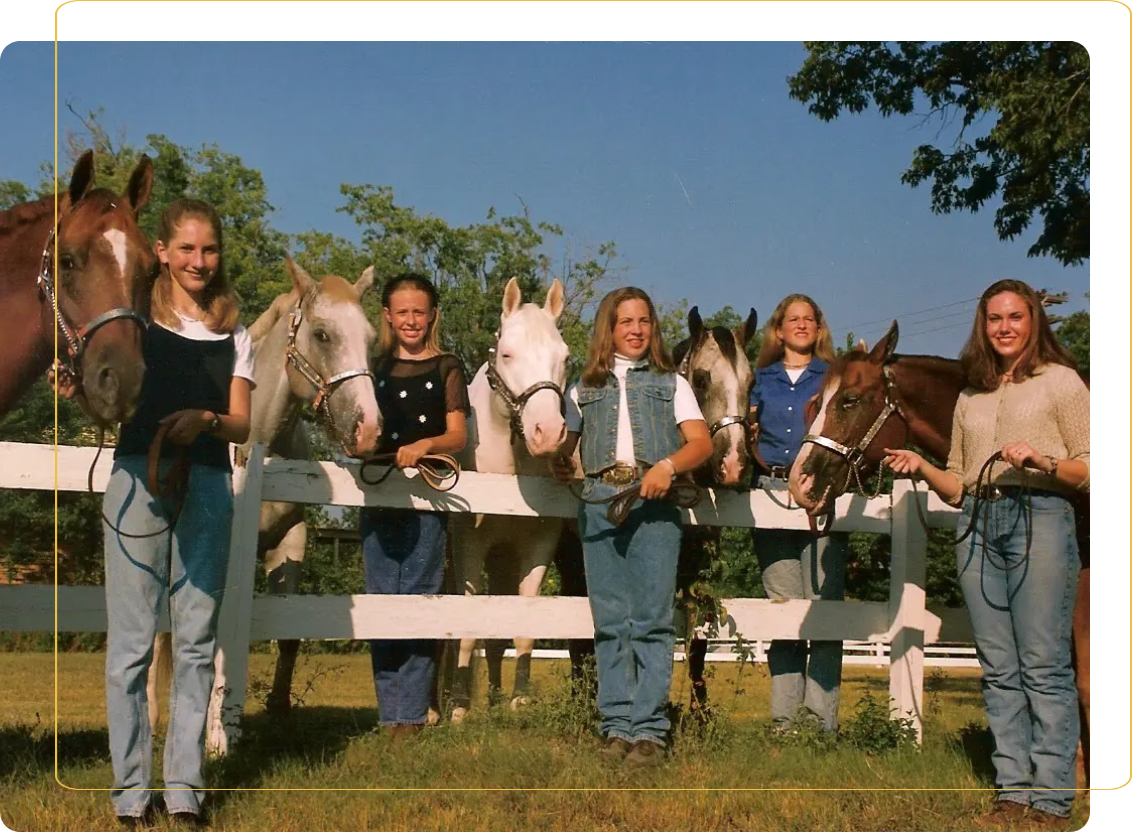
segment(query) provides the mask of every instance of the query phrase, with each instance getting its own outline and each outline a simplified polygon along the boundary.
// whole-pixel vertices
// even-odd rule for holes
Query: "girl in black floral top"
[[[457,356],[439,351],[437,292],[429,279],[409,272],[389,280],[384,289],[379,353],[375,367],[377,398],[385,421],[379,452],[395,452],[397,467],[411,467],[426,453],[458,453],[466,442],[465,418],[469,407],[464,371]],[[362,536],[366,592],[373,594],[437,594],[441,589],[446,541],[445,513],[407,509],[366,508],[361,511],[360,530]],[[414,639],[410,640],[371,640],[371,654],[379,707],[379,722],[396,738],[416,732],[426,723],[431,686],[435,671],[435,640]]]

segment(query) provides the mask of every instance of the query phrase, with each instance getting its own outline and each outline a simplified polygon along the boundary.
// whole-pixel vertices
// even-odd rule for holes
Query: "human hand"
[[[548,464],[551,474],[558,480],[565,483],[569,483],[573,479],[576,468],[576,464],[572,456],[559,452],[550,457]]]
[[[641,481],[640,492],[641,497],[645,499],[656,499],[663,498],[669,490],[672,484],[674,468],[670,467],[670,463],[665,463],[662,459],[662,462],[650,468],[645,474]]]
[[[73,399],[79,392],[78,383],[71,371],[57,359],[55,363],[48,369],[47,376],[48,383],[57,394],[66,399]]]
[[[212,420],[212,416],[208,411],[197,409],[185,409],[173,413],[160,420],[159,426],[170,425],[166,436],[175,444],[185,446],[192,444]]]
[[[918,476],[924,466],[928,464],[921,455],[913,451],[905,449],[894,449],[884,448],[886,455],[881,463],[892,469],[895,474],[906,474],[912,477]]]
[[[402,447],[397,451],[395,465],[400,468],[414,467],[423,456],[430,452],[431,448],[431,441],[426,438]]]
[[[1052,465],[1046,456],[1038,453],[1025,441],[1004,444],[1001,454],[1004,461],[1018,469],[1028,466],[1048,473]]]

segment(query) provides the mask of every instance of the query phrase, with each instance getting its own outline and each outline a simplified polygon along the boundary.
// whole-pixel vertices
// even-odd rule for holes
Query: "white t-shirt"
[[[618,381],[620,396],[616,450],[616,461],[631,465],[635,463],[632,431],[626,391],[626,374],[631,367],[647,366],[647,358],[636,362],[615,354],[613,373]],[[692,389],[686,379],[677,374],[674,401],[675,420],[678,424],[693,420],[705,421]],[[566,426],[568,431],[581,433],[583,420],[578,401],[577,382],[569,388],[566,400]]]
[[[254,350],[248,330],[242,324],[238,324],[232,333],[235,351],[235,363],[233,375],[246,379],[254,388],[255,384],[254,365]],[[177,312],[181,325],[179,329],[166,328],[185,338],[201,341],[218,341],[228,337],[228,333],[218,333],[211,330],[201,321],[187,317]]]

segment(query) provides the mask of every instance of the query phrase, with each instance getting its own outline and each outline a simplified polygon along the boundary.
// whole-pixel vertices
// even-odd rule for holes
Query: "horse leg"
[[[1090,766],[1090,598],[1089,594],[1090,580],[1090,569],[1084,567],[1080,572],[1073,622],[1073,659],[1079,703],[1080,723],[1080,744],[1077,762],[1077,789],[1088,789],[1091,775]]]
[[[708,691],[704,674],[708,640],[696,634],[696,628],[705,623],[704,611],[699,608],[697,599],[692,597],[691,589],[707,562],[707,542],[718,541],[718,533],[713,534],[712,530],[695,527],[685,529],[682,537],[677,572],[677,588],[682,593],[687,614],[686,656],[687,670],[691,688],[689,712],[696,716],[705,716],[708,699]]]
[[[172,667],[172,638],[170,632],[159,632],[155,637],[153,659],[150,665],[147,680],[148,717],[152,736],[156,736],[160,720],[160,696],[169,692]]]
[[[289,528],[278,545],[265,554],[265,567],[267,571],[269,591],[274,594],[292,594],[297,590],[306,546],[307,532],[306,523],[299,521]],[[272,687],[265,704],[268,713],[284,717],[290,713],[292,705],[292,685],[300,641],[296,640],[280,640]]]
[[[537,535],[532,534],[530,544],[524,547],[519,559],[519,572],[522,576],[518,585],[518,595],[522,597],[537,597],[561,535],[561,523],[539,519]],[[510,705],[512,709],[529,704],[530,673],[534,639],[524,637],[515,639],[516,653],[516,674]]]
[[[507,553],[497,546],[492,549],[487,559],[486,565],[488,594],[493,596],[498,595],[516,595],[518,590],[518,572],[511,560],[507,557]],[[489,701],[494,703],[502,698],[502,664],[509,641],[505,639],[486,639],[484,643],[488,675],[488,693]]]
[[[449,526],[458,590],[469,596],[478,594],[482,584],[482,574],[487,546],[485,526],[489,518],[484,518],[477,527],[475,516],[458,515],[450,519]],[[451,693],[453,705],[450,721],[453,725],[463,721],[470,707],[471,689],[471,660],[475,647],[476,639],[460,639],[459,651]]]

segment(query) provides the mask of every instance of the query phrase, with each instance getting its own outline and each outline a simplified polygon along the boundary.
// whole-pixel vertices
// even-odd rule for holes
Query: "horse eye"
[[[503,360],[510,360],[513,356],[509,353],[502,353],[499,357]]]
[[[75,258],[69,254],[60,254],[59,259],[60,267],[65,270],[72,270],[75,266]]]
[[[321,329],[316,329],[313,333],[316,340],[322,343],[328,343],[331,339],[329,334],[325,330]]]
[[[843,409],[850,409],[856,406],[859,402],[859,398],[855,396],[845,396],[842,401],[841,405]]]

